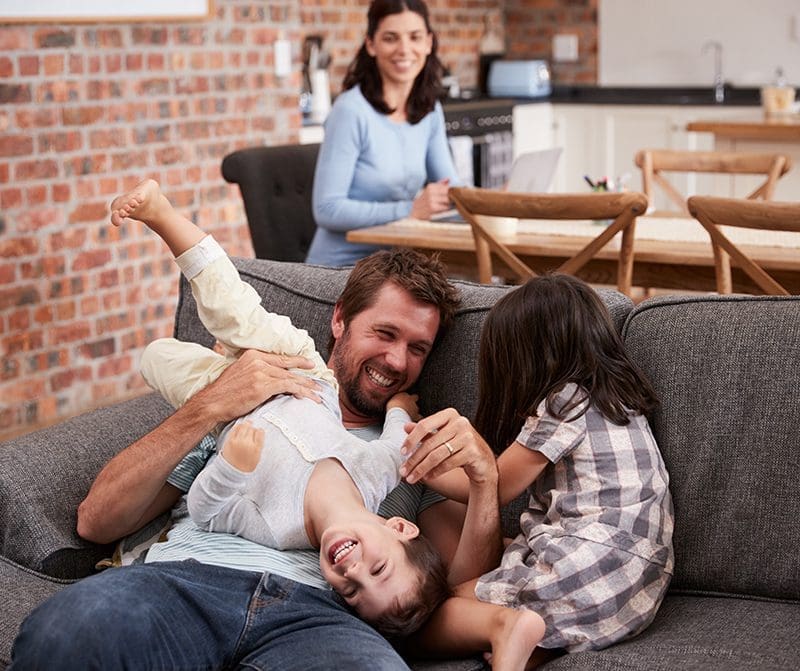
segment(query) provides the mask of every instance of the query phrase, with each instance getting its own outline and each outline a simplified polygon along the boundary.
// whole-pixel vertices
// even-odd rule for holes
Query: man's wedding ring
[[[453,455],[455,451],[451,444],[450,445],[449,441],[445,441],[444,445],[447,449],[450,455]]]

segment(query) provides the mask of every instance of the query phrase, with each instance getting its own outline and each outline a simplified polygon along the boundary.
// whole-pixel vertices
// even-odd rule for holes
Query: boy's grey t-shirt
[[[235,535],[203,531],[194,524],[188,514],[184,495],[172,512],[172,526],[165,541],[153,544],[147,553],[145,562],[195,560],[204,563],[242,570],[273,573],[314,587],[329,589],[319,570],[319,552],[315,550],[277,550],[263,546]],[[420,485],[409,485],[403,482],[393,490],[379,508],[379,514],[385,517],[400,516],[413,521],[422,510],[443,499],[438,494]],[[214,451],[215,441],[208,436],[185,457],[168,478],[168,482],[186,493],[192,482]],[[354,435],[365,440],[374,440],[380,436],[382,425],[350,430]]]

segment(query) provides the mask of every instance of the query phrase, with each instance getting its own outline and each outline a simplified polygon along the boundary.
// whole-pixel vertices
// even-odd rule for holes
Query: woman
[[[373,0],[368,11],[367,35],[344,79],[344,91],[337,99],[325,123],[325,139],[320,150],[313,187],[313,211],[318,228],[306,260],[310,263],[337,266],[349,265],[374,251],[376,247],[349,243],[344,239],[348,230],[381,224],[408,216],[425,219],[450,207],[446,191],[456,175],[446,138],[442,108],[437,100],[442,66],[436,54],[437,40],[430,27],[428,10],[423,0]]]

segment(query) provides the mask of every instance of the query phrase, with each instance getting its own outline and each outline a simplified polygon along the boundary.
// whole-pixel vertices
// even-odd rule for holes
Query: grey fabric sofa
[[[547,664],[546,669],[797,669],[800,658],[800,480],[800,410],[796,391],[800,385],[800,298],[702,297],[652,299],[634,308],[625,296],[610,291],[601,293],[624,337],[629,353],[651,378],[663,402],[650,420],[669,469],[676,512],[676,571],[669,593],[653,624],[641,635],[600,652],[566,655]],[[152,394],[75,418],[62,424],[0,444],[0,669],[8,665],[11,644],[21,621],[33,607],[63,586],[90,573],[111,548],[84,542],[75,533],[75,510],[97,472],[109,458],[159,423],[170,411],[165,402]],[[420,383],[421,406],[428,411],[452,405],[470,417],[475,409],[478,334],[486,311],[508,288],[461,283],[463,302],[454,326],[429,359]],[[329,318],[347,271],[259,260],[236,260],[242,274],[257,288],[270,308],[289,315],[321,344],[327,342]],[[175,326],[176,337],[210,344],[210,338],[196,318],[193,301],[183,286]],[[414,668],[441,671],[485,668],[479,659],[415,663]],[[503,512],[506,534],[514,533],[519,510],[514,504]]]

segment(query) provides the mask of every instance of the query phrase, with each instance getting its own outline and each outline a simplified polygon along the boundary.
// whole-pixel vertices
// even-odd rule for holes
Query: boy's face
[[[415,383],[432,348],[439,328],[440,318],[438,308],[430,304],[420,302],[404,289],[388,281],[379,291],[373,304],[353,317],[346,327],[337,307],[332,318],[332,333],[336,340],[331,356],[330,364],[340,385],[340,398],[344,424],[348,427],[372,423],[385,412],[386,403],[394,394],[407,389]]]
[[[390,519],[354,523],[345,527],[326,529],[320,540],[320,566],[324,578],[363,619],[372,620],[389,609],[398,599],[403,603],[419,578],[417,569],[409,563],[403,544],[420,534],[418,528],[412,523],[402,518],[396,517]]]

